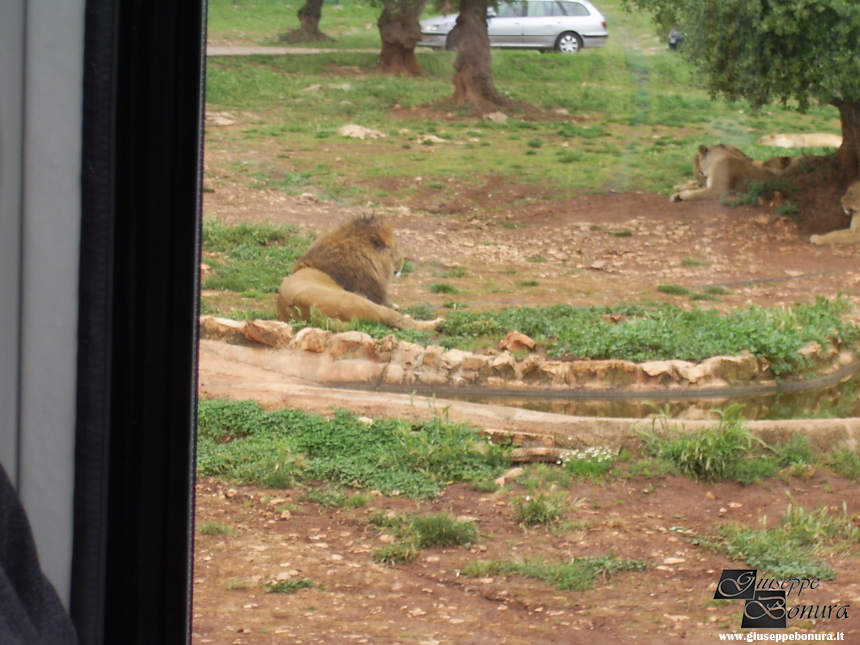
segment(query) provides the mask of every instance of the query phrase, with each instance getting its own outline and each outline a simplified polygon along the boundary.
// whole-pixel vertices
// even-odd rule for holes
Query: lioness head
[[[717,163],[726,158],[734,158],[743,159],[752,162],[752,159],[735,146],[721,143],[710,146],[700,145],[698,150],[698,154],[694,159],[694,175],[700,187],[704,187],[710,174],[712,169]]]
[[[842,208],[846,215],[852,217],[856,214],[860,213],[860,179],[851,184],[842,198],[841,201]]]

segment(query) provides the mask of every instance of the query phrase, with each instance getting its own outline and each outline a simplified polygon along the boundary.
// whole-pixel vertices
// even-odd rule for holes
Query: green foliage
[[[860,482],[860,455],[854,450],[843,448],[832,453],[827,460],[828,465],[834,469],[839,474],[850,479],[855,482]]]
[[[512,500],[512,506],[514,510],[514,516],[518,523],[524,526],[544,525],[553,523],[559,520],[566,510],[568,494],[564,491],[554,491],[536,490],[527,495],[516,497]]]
[[[674,305],[598,307],[576,307],[561,305],[543,308],[513,308],[495,312],[477,313],[459,310],[449,312],[443,324],[443,337],[437,341],[445,347],[468,347],[477,337],[500,339],[509,331],[518,330],[545,345],[548,356],[570,356],[594,359],[624,359],[636,362],[675,359],[699,361],[712,356],[741,354],[744,350],[769,361],[775,374],[789,373],[806,367],[806,360],[796,352],[813,339],[825,347],[834,341],[850,346],[857,342],[858,330],[844,317],[851,307],[845,298],[827,300],[820,298],[813,304],[796,306],[790,309],[770,309],[755,307],[723,315],[714,310],[686,310]],[[607,322],[607,316],[618,313],[625,318],[619,323]]]
[[[662,284],[657,286],[657,291],[670,295],[688,295],[692,292],[687,288],[679,285],[673,284]]]
[[[506,464],[506,449],[482,441],[475,429],[463,424],[449,423],[439,418],[413,423],[400,419],[379,419],[368,426],[349,413],[339,410],[332,419],[289,409],[264,412],[257,403],[201,400],[199,406],[198,468],[203,475],[216,475],[241,482],[276,488],[290,486],[298,482],[327,481],[333,486],[372,489],[388,494],[400,493],[412,497],[433,497],[444,486],[452,482],[491,478]]]
[[[458,520],[451,514],[447,512],[415,516],[412,520],[410,528],[417,536],[418,545],[423,548],[463,546],[467,548],[475,541],[478,533],[476,523],[472,521],[464,521]]]
[[[366,506],[372,501],[369,495],[360,494],[350,495],[342,490],[336,489],[329,487],[311,488],[305,491],[300,500],[315,503],[326,507],[339,508],[358,508]]]
[[[625,8],[651,11],[663,34],[676,27],[687,35],[680,53],[693,63],[710,92],[722,94],[730,100],[745,98],[755,107],[777,100],[784,102],[794,99],[802,110],[813,100],[829,102],[841,99],[860,100],[860,89],[856,82],[860,69],[860,61],[852,54],[860,48],[860,5],[842,0],[788,0],[777,3],[747,0],[624,0]]]
[[[613,452],[605,448],[588,448],[576,452],[564,458],[562,462],[562,468],[579,480],[597,481],[604,477],[612,469],[615,459]]]
[[[216,219],[205,219],[203,229],[203,250],[207,255],[207,263],[212,267],[212,274],[204,280],[203,288],[244,292],[252,290],[268,293],[276,292],[283,278],[291,272],[293,264],[304,252],[313,240],[312,236],[300,235],[294,226],[255,223],[230,226]]]
[[[778,461],[770,455],[761,456],[753,452],[754,447],[767,447],[764,443],[747,429],[740,414],[741,406],[732,406],[721,412],[721,419],[715,426],[690,432],[672,431],[659,434],[653,430],[640,433],[644,449],[648,456],[673,463],[683,473],[695,478],[711,481],[722,480],[733,480],[748,483],[773,475],[778,470]]]
[[[264,592],[271,593],[292,594],[302,589],[311,588],[315,586],[312,580],[305,578],[294,578],[292,579],[282,580],[264,583]]]
[[[644,560],[620,559],[613,554],[605,556],[576,558],[566,561],[551,563],[542,560],[506,561],[499,560],[471,562],[464,567],[463,573],[473,577],[484,577],[492,575],[520,575],[545,581],[563,591],[583,591],[589,589],[599,577],[605,578],[621,571],[643,571],[647,566]]]
[[[197,529],[201,534],[213,536],[228,536],[233,534],[234,532],[232,528],[226,525],[214,522],[205,522],[198,526]]]
[[[447,283],[433,283],[428,286],[428,290],[432,293],[449,294],[454,294],[459,293],[459,290],[454,286]]]
[[[450,512],[446,511],[441,513],[431,514],[398,515],[389,513],[378,513],[371,517],[371,523],[381,529],[392,532],[397,537],[395,541],[374,552],[373,556],[375,560],[389,564],[401,564],[413,561],[419,554],[421,550],[426,548],[462,546],[467,548],[476,540],[478,533],[475,522],[457,520]]]
[[[762,529],[743,528],[735,523],[721,527],[713,538],[694,538],[694,543],[725,552],[734,560],[745,560],[749,566],[766,571],[768,575],[777,578],[805,577],[829,580],[835,578],[835,571],[820,559],[819,554],[825,550],[855,549],[860,541],[860,530],[855,525],[856,517],[849,517],[844,504],[841,514],[824,507],[812,512],[790,503],[778,526],[767,529],[765,517],[761,519]]]

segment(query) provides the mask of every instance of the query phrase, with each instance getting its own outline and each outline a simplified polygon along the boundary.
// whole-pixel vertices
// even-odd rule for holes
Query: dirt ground
[[[721,569],[745,566],[690,544],[689,535],[709,533],[719,521],[734,520],[753,527],[765,515],[772,526],[792,498],[807,509],[825,505],[860,512],[855,485],[821,470],[805,478],[783,478],[761,486],[695,483],[685,478],[619,479],[603,485],[573,484],[568,492],[573,504],[556,527],[523,529],[513,520],[511,499],[525,490],[514,482],[503,493],[480,493],[458,484],[430,503],[375,496],[370,507],[348,510],[302,501],[300,490],[266,491],[209,480],[198,481],[193,636],[194,644],[327,643],[443,645],[585,643],[714,643],[725,631],[739,631],[742,609],[737,602],[711,601]],[[676,284],[695,290],[718,284],[731,292],[706,305],[726,310],[752,303],[777,307],[841,293],[860,305],[860,248],[811,246],[808,233],[844,226],[835,199],[825,200],[821,215],[802,227],[775,215],[773,206],[729,208],[716,202],[670,203],[666,197],[644,193],[548,196],[541,187],[514,186],[499,177],[478,188],[448,184],[444,192],[422,187],[421,177],[381,185],[392,196],[408,186],[408,197],[370,208],[344,208],[309,195],[298,197],[248,188],[224,169],[234,157],[227,149],[209,149],[206,156],[207,180],[215,191],[205,193],[205,214],[231,222],[265,220],[325,230],[358,213],[383,212],[392,219],[403,248],[417,269],[393,287],[393,299],[403,306],[429,302],[439,307],[458,303],[491,308],[562,303],[584,305],[661,300],[695,307],[690,298],[660,293],[657,285]],[[429,549],[413,565],[378,565],[370,555],[388,539],[367,522],[369,514],[377,510],[416,511],[447,511],[476,520],[481,538],[469,549]],[[472,579],[459,572],[474,559],[541,558],[551,561],[610,553],[648,561],[648,570],[603,577],[588,592],[568,592],[518,576]],[[792,630],[844,633],[845,643],[860,643],[860,561],[845,554],[826,558],[838,575],[801,599],[801,604],[852,604],[848,620],[788,621]],[[290,595],[263,592],[266,580],[309,578],[315,585]],[[460,294],[428,294],[427,283],[442,281],[455,285]],[[201,363],[201,387],[205,396],[207,374],[229,372],[230,365],[213,365]],[[229,527],[228,535],[207,535],[198,529],[209,522]],[[454,267],[463,267],[464,277],[443,279],[436,276]],[[363,414],[386,415],[384,404]],[[321,413],[339,400],[334,391]]]

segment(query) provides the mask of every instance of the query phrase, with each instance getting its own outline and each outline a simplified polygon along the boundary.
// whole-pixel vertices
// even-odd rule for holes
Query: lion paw
[[[427,321],[414,321],[417,329],[420,331],[436,331],[439,329],[439,325],[445,320],[441,317],[433,320]]]
[[[670,202],[678,202],[682,201],[681,194],[682,193],[674,193],[670,198]]]
[[[821,237],[822,236],[816,235],[811,235],[810,240],[811,243],[815,245],[820,245],[822,244]]]

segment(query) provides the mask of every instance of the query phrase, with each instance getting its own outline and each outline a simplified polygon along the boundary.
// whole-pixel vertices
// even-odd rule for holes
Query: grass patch
[[[687,288],[680,285],[672,284],[662,284],[657,286],[657,291],[670,295],[687,295],[691,294],[691,290]]]
[[[541,560],[526,560],[522,561],[500,560],[471,562],[464,567],[463,573],[472,577],[486,577],[496,575],[520,575],[545,581],[562,591],[583,591],[591,588],[597,579],[606,578],[620,571],[643,571],[647,565],[643,560],[621,559],[614,555],[576,558],[566,561],[552,563]]]
[[[681,472],[696,479],[712,481],[723,480],[735,480],[747,483],[775,474],[778,468],[777,460],[769,456],[761,457],[753,452],[753,448],[765,448],[766,444],[750,432],[744,424],[738,405],[721,412],[721,419],[715,426],[687,433],[674,430],[658,433],[653,430],[640,433],[646,455],[653,458],[664,460],[675,465]]]
[[[719,355],[737,355],[747,351],[770,362],[773,372],[778,375],[797,371],[807,366],[807,360],[797,352],[812,340],[825,347],[835,342],[851,347],[857,343],[858,331],[845,317],[851,307],[845,299],[826,300],[819,297],[815,303],[798,305],[789,309],[750,308],[723,315],[714,310],[695,309],[688,311],[671,304],[647,306],[633,305],[610,307],[573,307],[564,305],[542,308],[515,308],[494,312],[451,311],[443,323],[443,337],[436,342],[446,347],[468,347],[477,338],[501,339],[508,331],[519,330],[546,347],[547,356],[597,359],[623,359],[636,362],[676,359],[696,361]],[[615,313],[624,317],[620,323],[607,322]]]
[[[203,475],[219,476],[242,483],[250,483],[270,488],[285,488],[302,482],[325,481],[336,487],[377,490],[385,494],[401,494],[417,498],[433,497],[445,486],[454,482],[497,477],[507,462],[505,448],[489,444],[479,436],[476,429],[464,424],[449,423],[439,418],[414,423],[400,419],[377,419],[369,426],[347,412],[339,411],[331,419],[290,409],[267,412],[254,402],[244,401],[202,400],[199,404],[198,439],[198,472]]]
[[[428,289],[431,293],[444,294],[456,294],[460,292],[456,287],[447,283],[434,283],[429,285],[428,284]]]
[[[371,496],[367,494],[358,494],[350,495],[344,491],[339,489],[333,489],[329,487],[311,488],[305,491],[301,497],[301,501],[314,503],[331,508],[359,508],[364,507],[370,504],[372,500]]]
[[[381,529],[394,534],[398,539],[373,553],[374,560],[388,564],[403,564],[415,560],[422,550],[428,548],[440,548],[461,546],[468,548],[478,538],[478,531],[475,522],[458,520],[448,511],[433,514],[395,515],[384,513],[378,513],[371,518],[371,523]]]
[[[260,223],[242,224],[230,226],[214,219],[205,219],[203,227],[203,250],[205,262],[213,269],[202,285],[204,289],[228,290],[238,292],[275,293],[283,278],[291,272],[294,262],[302,255],[313,240],[313,236],[300,234],[295,226]]]
[[[640,433],[646,455],[652,459],[669,464],[682,473],[697,479],[709,481],[731,480],[748,484],[771,477],[783,470],[800,474],[805,472],[805,467],[816,461],[807,436],[796,433],[783,443],[770,445],[754,435],[747,429],[741,414],[742,406],[733,405],[720,412],[720,421],[713,426],[690,432],[663,429],[659,432],[655,430],[657,420],[653,421],[651,430]],[[665,425],[665,418],[659,421]]]
[[[297,578],[293,579],[281,580],[273,582],[264,583],[264,591],[267,593],[293,594],[302,589],[312,588],[316,585],[312,580],[305,578]]]
[[[564,458],[562,462],[562,469],[578,480],[598,481],[610,472],[614,465],[615,457],[612,451],[604,448],[587,448]]]
[[[563,515],[567,507],[568,494],[564,491],[549,491],[539,490],[531,492],[527,495],[514,498],[511,503],[514,510],[514,517],[520,525],[525,526],[547,525],[557,522]]]
[[[849,517],[844,504],[841,513],[822,506],[813,512],[791,503],[775,528],[767,528],[767,518],[761,518],[761,528],[745,528],[733,523],[718,529],[715,536],[693,539],[693,543],[726,553],[733,560],[744,560],[751,567],[766,571],[770,576],[777,578],[806,577],[812,579],[832,580],[836,572],[824,562],[819,555],[826,551],[841,550],[855,550],[860,542],[860,529],[855,526],[856,517]]]
[[[229,526],[214,522],[206,522],[197,527],[197,529],[201,534],[213,536],[228,536],[234,533],[233,529]]]

